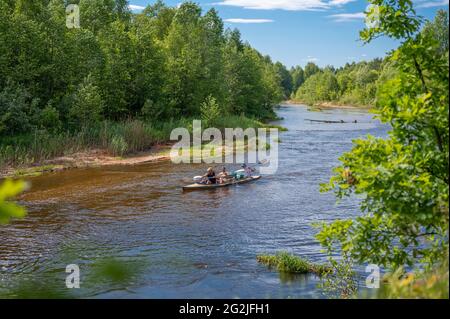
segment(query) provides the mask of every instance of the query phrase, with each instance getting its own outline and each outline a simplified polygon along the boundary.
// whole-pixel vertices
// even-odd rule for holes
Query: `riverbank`
[[[169,153],[171,144],[161,144],[153,147],[148,151],[131,154],[125,157],[120,157],[112,155],[106,150],[98,149],[93,149],[75,153],[68,155],[46,160],[39,163],[35,163],[28,165],[23,165],[19,167],[8,166],[0,170],[0,178],[5,178],[10,177],[14,178],[21,177],[29,177],[38,176],[45,173],[63,171],[68,169],[72,169],[92,167],[117,166],[124,165],[134,165],[167,160],[170,159]]]
[[[13,177],[37,176],[45,173],[77,168],[122,165],[133,165],[164,160],[169,160],[170,146],[174,144],[170,140],[170,133],[174,128],[183,127],[192,130],[192,119],[184,119],[156,125],[137,120],[120,123],[106,122],[100,123],[94,126],[84,128],[74,133],[61,133],[57,134],[46,132],[37,132],[30,136],[21,136],[3,140],[0,144],[0,178]],[[228,116],[222,118],[214,125],[219,128],[229,127],[233,128],[266,127],[276,127],[281,130],[285,130],[281,127],[266,124],[259,121],[241,116]]]
[[[341,104],[336,101],[331,101],[316,103],[313,105],[309,105],[305,102],[296,100],[289,100],[282,103],[289,105],[298,105],[300,104],[313,107],[315,108],[336,109],[370,109],[374,107],[372,106],[357,105]]]

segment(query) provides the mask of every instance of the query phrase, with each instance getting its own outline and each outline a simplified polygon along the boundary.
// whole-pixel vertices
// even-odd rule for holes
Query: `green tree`
[[[219,118],[221,114],[221,111],[216,99],[211,95],[209,95],[201,105],[200,109],[201,111],[201,119],[207,123],[205,124],[213,127],[215,123]]]
[[[316,64],[312,62],[308,62],[305,67],[304,70],[304,79],[306,80],[313,75],[319,72],[320,70],[320,69]]]
[[[104,103],[98,87],[95,84],[94,80],[92,76],[88,76],[79,87],[73,99],[73,103],[70,109],[70,117],[73,122],[79,127],[97,122],[101,120],[101,115],[104,108]]]
[[[166,49],[167,59],[167,71],[170,75],[167,80],[167,84],[166,91],[169,97],[169,108],[173,110],[175,115],[194,115],[199,113],[199,106],[206,96],[203,89],[207,84],[205,71],[206,71],[203,61],[203,51],[206,45],[200,22],[201,10],[199,6],[190,2],[184,2],[177,10],[164,44]]]
[[[448,11],[442,10],[438,10],[435,19],[432,21],[427,21],[422,32],[426,38],[433,38],[438,42],[437,50],[438,50],[437,54],[443,55],[448,54],[449,48],[449,27],[448,29],[449,24]]]
[[[339,199],[352,194],[363,195],[361,209],[365,214],[355,220],[340,220],[324,226],[317,237],[330,253],[338,249],[360,263],[373,263],[393,269],[407,265],[412,266],[418,263],[431,267],[448,255],[448,150],[449,135],[448,118],[449,114],[448,85],[448,58],[435,49],[441,46],[431,34],[418,32],[421,18],[416,15],[411,1],[370,0],[379,10],[369,9],[368,16],[372,18],[377,11],[378,22],[373,27],[361,31],[361,37],[366,43],[383,34],[403,41],[402,45],[392,53],[390,59],[395,62],[398,74],[395,78],[385,82],[379,92],[376,112],[381,120],[390,124],[392,128],[388,139],[370,137],[356,140],[353,149],[340,158],[342,165],[336,168],[336,174],[323,190],[335,190]]]
[[[329,71],[324,72],[319,72],[309,77],[305,82],[299,89],[296,94],[296,99],[304,102],[309,104],[313,104],[326,101],[333,101],[337,100],[339,92],[339,85],[335,75]]]
[[[0,93],[0,135],[7,135],[22,134],[31,130],[35,125],[34,117],[39,111],[37,105],[39,100],[31,98],[31,94],[22,86],[9,80],[4,88]]]
[[[293,81],[291,73],[287,70],[287,69],[281,62],[277,62],[276,64],[275,62],[275,68],[279,78],[280,78],[281,82],[280,84],[283,89],[284,97],[285,99],[289,98],[290,94],[292,93],[293,87]]]
[[[96,34],[102,30],[108,29],[110,24],[114,21],[115,11],[114,13],[115,4],[115,0],[79,0],[80,16],[80,21],[81,27],[87,29]]]
[[[299,66],[296,66],[290,70],[291,75],[293,84],[292,91],[293,94],[295,94],[300,86],[304,83],[305,79],[304,73],[303,69]]]

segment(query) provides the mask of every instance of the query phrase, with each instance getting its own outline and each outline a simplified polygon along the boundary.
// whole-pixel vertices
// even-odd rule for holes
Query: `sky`
[[[328,65],[339,67],[348,62],[368,60],[378,57],[383,57],[391,50],[396,48],[399,43],[386,37],[379,38],[368,44],[363,44],[359,39],[359,30],[364,29],[364,11],[368,4],[366,0],[193,0],[206,11],[213,7],[218,11],[220,16],[224,19],[225,27],[240,29],[243,40],[248,42],[262,54],[271,56],[273,61],[280,61],[289,68],[296,65],[302,66],[311,61],[322,67]],[[449,0],[413,0],[418,14],[428,19],[432,19],[439,8],[448,10]],[[152,0],[129,0],[131,9],[136,13],[147,5],[156,2]],[[178,6],[182,0],[164,0],[168,6]]]

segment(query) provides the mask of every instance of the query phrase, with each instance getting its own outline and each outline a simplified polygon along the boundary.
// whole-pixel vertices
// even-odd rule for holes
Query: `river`
[[[130,166],[69,170],[31,178],[31,188],[21,198],[21,203],[28,208],[29,214],[24,220],[15,220],[9,225],[0,227],[0,292],[8,294],[22,277],[28,280],[41,280],[38,286],[44,290],[47,283],[65,292],[65,268],[68,263],[80,265],[82,287],[74,292],[77,297],[100,298],[322,298],[322,292],[316,287],[319,279],[312,275],[284,276],[257,263],[256,255],[262,253],[274,253],[285,250],[315,262],[327,261],[314,237],[317,231],[311,224],[358,216],[358,199],[347,199],[336,205],[333,193],[321,194],[318,185],[328,180],[340,154],[351,149],[351,140],[366,135],[385,136],[388,128],[375,120],[365,110],[332,109],[319,112],[310,111],[305,106],[284,106],[277,108],[277,114],[284,119],[276,122],[289,130],[280,134],[279,155],[279,167],[276,175],[268,175],[253,183],[210,191],[182,193],[181,187],[190,181],[190,177],[201,174],[207,165],[174,165],[170,161]],[[132,281],[89,285],[85,275],[92,260],[101,257],[112,257],[130,263],[138,261],[142,265]],[[342,120],[348,123],[316,123],[304,119]]]

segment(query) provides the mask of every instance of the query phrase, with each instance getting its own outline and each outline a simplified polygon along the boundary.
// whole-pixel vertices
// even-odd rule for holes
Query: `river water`
[[[81,275],[81,288],[74,293],[77,297],[102,298],[322,298],[322,292],[316,287],[319,280],[314,275],[283,276],[257,263],[255,255],[263,253],[273,254],[285,250],[315,262],[327,261],[314,237],[317,231],[311,224],[343,218],[350,218],[359,215],[358,199],[348,199],[336,205],[334,195],[319,193],[319,184],[328,181],[341,153],[351,149],[351,140],[365,135],[386,136],[388,128],[375,120],[366,111],[341,109],[310,111],[305,106],[285,106],[278,107],[277,114],[284,119],[276,122],[289,130],[280,134],[278,174],[265,176],[257,182],[209,191],[183,193],[181,187],[190,181],[190,177],[204,173],[205,165],[176,165],[169,162],[150,163],[141,165],[70,170],[32,178],[30,190],[22,196],[21,203],[28,208],[29,214],[24,220],[14,220],[9,226],[0,226],[0,292],[12,295],[19,282],[38,282],[34,289],[45,290],[47,285],[63,293],[68,290],[65,286],[66,264],[79,264]],[[87,280],[91,262],[99,257],[110,257],[132,264],[138,262],[140,266],[135,276],[127,282],[105,282],[93,284]],[[331,120],[342,120],[347,123],[316,123],[306,119]]]

